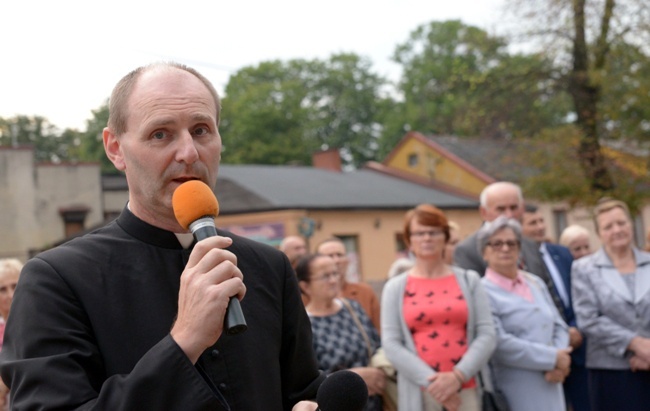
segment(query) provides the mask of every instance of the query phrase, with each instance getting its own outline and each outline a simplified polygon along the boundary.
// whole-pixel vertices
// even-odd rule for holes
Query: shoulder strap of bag
[[[372,346],[370,340],[355,311],[349,302],[345,298],[341,298],[340,300],[348,311],[349,311],[356,325],[360,331],[365,342],[368,353],[369,360],[372,356]]]

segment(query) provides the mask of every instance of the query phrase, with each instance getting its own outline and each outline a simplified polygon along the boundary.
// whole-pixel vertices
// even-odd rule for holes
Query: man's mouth
[[[184,183],[188,181],[197,180],[201,180],[197,177],[181,177],[173,179],[173,181],[178,183],[180,184]]]

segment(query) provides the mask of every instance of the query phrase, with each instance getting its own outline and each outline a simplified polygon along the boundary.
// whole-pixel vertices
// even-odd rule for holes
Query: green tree
[[[520,181],[522,188],[528,197],[544,201],[567,201],[573,205],[595,204],[602,195],[601,191],[593,190],[590,183],[581,172],[581,164],[575,160],[578,156],[583,131],[574,124],[552,129],[547,129],[533,139],[527,141],[525,147],[521,147],[522,153],[514,159],[520,168],[529,170],[529,175]],[[626,202],[634,212],[638,211],[650,192],[650,182],[648,178],[648,164],[643,156],[604,146],[603,151],[604,160],[611,174],[615,187],[608,193],[612,196]]]
[[[602,91],[602,98],[598,106],[602,119],[599,123],[599,135],[609,140],[618,140],[622,143],[631,145],[636,141],[647,144],[650,140],[650,55],[640,47],[629,43],[620,43],[612,45],[611,56],[603,70]]]
[[[340,148],[345,163],[352,166],[358,166],[371,159],[376,159],[380,131],[379,116],[382,100],[380,92],[387,82],[371,71],[371,62],[355,54],[343,53],[334,55],[326,60],[308,60],[272,61],[241,69],[230,78],[225,90],[221,128],[224,141],[224,161],[232,163],[285,164],[309,164],[313,152],[322,148]]]
[[[280,61],[262,62],[257,67],[247,67],[240,70],[230,78],[225,90],[226,95],[223,99],[220,129],[224,145],[223,160],[228,163],[285,164],[292,162],[307,164],[309,160],[309,150],[304,139],[303,126],[306,121],[306,108],[301,105],[307,91],[299,75],[301,61],[286,63]]]
[[[398,87],[403,100],[398,109],[399,118],[392,118],[386,128],[388,134],[400,128],[396,123],[402,122],[401,130],[415,129],[428,133],[464,136],[481,136],[495,138],[529,136],[538,132],[544,127],[563,124],[566,114],[566,97],[556,92],[551,83],[553,68],[552,62],[542,54],[513,54],[508,51],[506,39],[490,35],[482,29],[464,24],[457,20],[425,24],[414,30],[407,41],[397,46],[393,59],[403,67],[403,75]]]
[[[92,111],[93,117],[86,121],[86,130],[82,132],[77,133],[78,144],[75,149],[75,158],[81,161],[99,162],[101,165],[101,171],[105,174],[118,174],[119,172],[113,165],[105,154],[102,135],[104,127],[107,125],[109,112],[108,109],[108,100],[102,106]]]
[[[71,131],[61,132],[45,118],[40,116],[30,116],[20,115],[8,119],[0,118],[0,145],[10,146],[11,145],[26,145],[34,147],[36,161],[45,162],[59,162],[72,160],[71,154],[71,150],[75,143],[75,133]]]
[[[552,54],[564,75],[563,81],[559,83],[571,95],[576,125],[581,131],[577,155],[582,172],[591,190],[602,194],[611,192],[615,187],[615,181],[607,165],[601,141],[604,129],[612,124],[604,124],[603,101],[615,97],[605,85],[607,78],[607,70],[616,66],[613,52],[619,44],[626,43],[646,47],[650,27],[647,2],[640,0],[539,0],[534,2],[511,0],[509,9],[513,10],[520,23],[520,30],[528,40],[537,40],[548,55]],[[624,102],[611,100],[611,105],[623,104],[619,109],[625,107]]]

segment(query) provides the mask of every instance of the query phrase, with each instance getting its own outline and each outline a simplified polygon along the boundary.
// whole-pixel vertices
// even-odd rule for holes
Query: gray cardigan
[[[411,333],[405,322],[403,314],[403,303],[408,273],[404,273],[387,281],[382,291],[381,310],[382,345],[388,358],[397,370],[398,380],[398,410],[418,411],[423,409],[422,390],[430,384],[428,378],[435,374],[434,370],[418,356]],[[457,267],[452,267],[455,276],[468,305],[467,335],[469,343],[467,351],[456,366],[467,378],[472,377],[486,365],[496,346],[496,334],[488,300],[477,273]]]
[[[578,328],[587,336],[586,366],[590,368],[621,370],[630,369],[627,347],[634,336],[650,337],[650,253],[634,249],[636,267],[634,296],[605,252],[602,248],[593,254],[574,261],[572,268],[572,294]]]

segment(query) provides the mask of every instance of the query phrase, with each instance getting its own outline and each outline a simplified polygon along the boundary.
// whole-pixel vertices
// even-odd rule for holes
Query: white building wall
[[[28,249],[34,246],[37,241],[37,222],[35,216],[35,193],[34,156],[31,148],[15,148],[1,147],[0,152],[0,258],[17,258],[24,262],[28,256]]]
[[[39,223],[40,230],[39,235],[39,244],[46,245],[58,241],[65,237],[65,225],[60,210],[77,207],[88,207],[89,211],[84,222],[86,228],[100,223],[103,219],[102,191],[99,164],[93,163],[84,163],[82,164],[44,164],[36,166],[36,180],[37,184],[36,197],[36,213]]]

